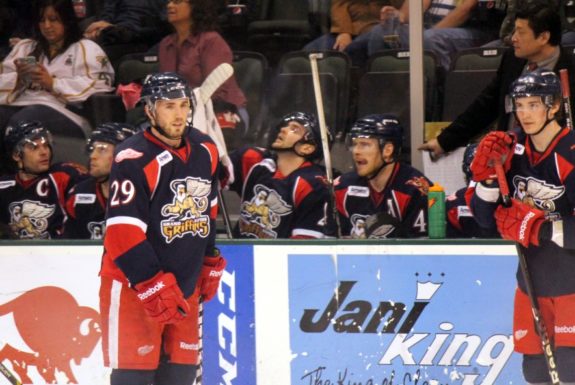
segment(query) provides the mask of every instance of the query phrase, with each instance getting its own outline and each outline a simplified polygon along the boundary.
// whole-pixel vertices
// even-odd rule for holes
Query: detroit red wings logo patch
[[[132,149],[127,149],[120,151],[116,156],[114,161],[118,163],[124,161],[122,160],[136,159],[142,157],[144,154],[142,152],[136,151]]]

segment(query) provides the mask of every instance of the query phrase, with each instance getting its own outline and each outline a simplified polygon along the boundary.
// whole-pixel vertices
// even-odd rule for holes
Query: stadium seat
[[[318,35],[319,31],[314,27],[310,21],[310,3],[306,0],[261,0],[259,19],[249,23],[247,30],[247,40],[249,49],[264,53],[272,65],[275,65],[281,56],[287,52],[300,49],[308,42]]]
[[[441,119],[443,121],[453,121],[470,104],[489,83],[495,75],[503,53],[508,48],[472,48],[459,51],[453,61],[452,68],[447,72],[445,80],[443,108]]]
[[[322,51],[323,58],[318,60],[318,67],[320,74],[320,83],[325,89],[322,93],[326,121],[333,133],[343,132],[346,127],[350,93],[351,62],[347,54],[337,51]],[[278,92],[276,85],[285,86],[287,92],[290,87],[302,89],[302,99],[311,104],[305,109],[317,114],[311,74],[311,66],[309,58],[309,52],[295,51],[283,55],[278,65],[276,76],[272,80],[270,88],[270,99],[273,100]],[[287,93],[285,97],[281,97],[287,108],[294,107],[298,104],[291,101]],[[272,116],[277,117],[272,110]]]
[[[401,50],[380,51],[371,56],[367,66],[367,71],[359,78],[357,108],[357,116],[361,117],[373,113],[393,113],[397,115],[405,128],[403,148],[404,160],[409,160],[410,142],[410,98],[409,51]],[[441,74],[434,55],[430,52],[425,52],[424,59],[424,74],[426,105],[426,120],[434,120],[437,113],[440,96],[439,81]]]
[[[264,95],[269,74],[269,69],[267,60],[261,53],[248,51],[233,51],[233,59],[234,75],[237,82],[247,99],[247,108],[250,118],[250,126],[248,129],[248,139],[252,141],[260,137],[263,117],[266,116],[266,105]]]

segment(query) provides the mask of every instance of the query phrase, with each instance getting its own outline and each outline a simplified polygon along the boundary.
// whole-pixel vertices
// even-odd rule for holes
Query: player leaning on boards
[[[575,133],[560,124],[561,110],[561,89],[558,77],[552,72],[538,70],[521,77],[512,84],[507,102],[508,111],[513,111],[522,129],[511,131],[509,135],[502,132],[492,132],[481,141],[471,168],[474,180],[478,182],[470,205],[479,224],[487,228],[497,227],[503,238],[515,241],[522,245],[534,288],[549,336],[554,343],[554,353],[561,383],[575,383],[575,283],[575,219],[574,215],[575,203]],[[527,383],[550,383],[550,378],[532,314],[530,303],[526,293],[526,281],[519,269],[517,274],[518,288],[515,294],[514,317],[514,340],[515,350],[523,354],[523,372]],[[494,162],[503,161],[511,198],[510,207],[501,206],[499,186],[495,180]]]
[[[98,125],[91,134],[87,142],[86,149],[89,159],[89,171],[90,177],[74,186],[70,192],[65,205],[68,218],[64,225],[64,233],[63,238],[74,239],[102,239],[105,232],[105,212],[109,194],[109,178],[116,145],[132,135],[136,132],[135,128],[127,123],[109,122]]]
[[[117,148],[110,178],[110,198],[108,202],[104,253],[101,274],[100,305],[103,324],[103,348],[105,365],[112,368],[111,385],[190,385],[194,380],[198,358],[198,296],[208,301],[215,295],[226,262],[215,247],[215,220],[217,213],[217,193],[218,151],[210,138],[187,125],[193,106],[191,91],[185,80],[175,73],[152,74],[145,80],[141,96],[151,127],[122,142]]]
[[[403,137],[403,129],[395,114],[372,114],[359,119],[352,127],[347,138],[347,144],[352,154],[356,169],[341,176],[335,182],[335,198],[341,226],[341,232],[344,237],[361,238],[409,238],[427,236],[427,195],[429,187],[432,183],[420,172],[407,164],[398,161]]]
[[[241,204],[238,230],[240,238],[323,238],[326,230],[325,214],[329,195],[325,179],[325,170],[314,162],[322,158],[322,150],[319,125],[314,115],[301,112],[294,112],[284,116],[276,127],[270,132],[271,143],[269,150],[253,147],[238,149],[230,154],[234,167],[235,177],[230,189],[241,195]]]

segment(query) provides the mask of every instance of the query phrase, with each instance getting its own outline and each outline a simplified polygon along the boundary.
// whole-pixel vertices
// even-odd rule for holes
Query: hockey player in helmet
[[[68,163],[52,164],[53,143],[51,134],[40,121],[21,121],[16,124],[8,127],[5,133],[4,142],[6,154],[11,156],[13,168],[17,171],[0,178],[0,215],[0,222],[11,229],[10,237],[20,239],[47,239],[61,236],[64,219],[64,199],[74,184],[85,177],[85,170],[76,165]]]
[[[130,124],[124,123],[109,122],[98,125],[92,132],[87,142],[86,149],[89,159],[89,173],[91,177],[74,186],[66,202],[66,209],[68,217],[64,227],[64,238],[75,239],[101,239],[105,231],[105,210],[107,201],[109,197],[109,179],[115,147],[125,139],[133,135],[137,131]]]
[[[321,238],[325,236],[325,212],[329,194],[325,182],[325,170],[316,164],[317,160],[322,158],[321,142],[319,125],[314,115],[302,112],[292,112],[283,117],[271,133],[269,151],[261,148],[249,147],[239,149],[231,153],[235,174],[234,183],[229,187],[241,196],[241,204],[237,234],[243,238]]]
[[[344,174],[335,181],[335,199],[341,227],[341,232],[343,237],[372,238],[419,237],[427,235],[427,193],[431,183],[422,173],[410,166],[398,161],[403,137],[403,129],[395,114],[371,114],[361,118],[354,123],[346,139],[349,148],[352,154],[356,170]]]
[[[199,298],[208,301],[215,296],[226,262],[215,246],[219,154],[216,146],[210,137],[187,125],[192,112],[191,90],[184,79],[173,73],[157,73],[149,76],[144,82],[141,96],[151,126],[117,145],[110,175],[110,198],[107,206],[103,261],[101,270],[100,309],[102,321],[104,364],[112,369],[110,380],[111,385],[139,384],[172,385],[185,385],[194,383],[198,362],[198,348],[199,344],[198,319]]]
[[[466,148],[463,155],[462,164],[462,170],[465,178],[466,186],[458,190],[454,193],[446,197],[445,208],[446,206],[446,238],[498,238],[499,234],[495,229],[484,229],[478,225],[468,205],[467,199],[469,199],[473,193],[476,183],[471,178],[471,171],[470,167],[476,152],[478,143],[470,143]]]
[[[575,136],[573,131],[561,125],[561,91],[559,79],[554,73],[543,70],[537,70],[520,77],[511,85],[506,109],[514,114],[521,129],[511,133],[493,132],[485,136],[479,144],[475,158],[471,166],[474,180],[478,182],[470,204],[477,220],[483,227],[496,228],[504,239],[513,240],[521,245],[540,310],[552,343],[551,347],[555,356],[556,372],[561,383],[575,383],[575,334],[571,329],[575,322],[575,239],[575,221],[573,215],[575,211]],[[523,355],[523,373],[527,383],[552,383],[540,338],[532,313],[525,279],[522,270],[518,268],[514,307],[514,349]],[[512,202],[507,206],[502,205],[494,168],[495,161],[503,163]]]

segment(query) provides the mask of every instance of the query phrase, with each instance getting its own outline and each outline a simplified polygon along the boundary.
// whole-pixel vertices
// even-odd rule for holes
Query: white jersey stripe
[[[119,362],[118,358],[119,356],[119,350],[118,346],[119,342],[119,317],[121,293],[123,284],[117,280],[113,280],[110,296],[110,307],[108,317],[108,325],[109,329],[108,338],[109,350],[108,348],[109,358],[111,368],[118,368]]]
[[[108,218],[106,222],[106,226],[109,227],[114,225],[123,224],[133,225],[138,227],[145,233],[147,230],[147,224],[138,218],[125,216],[120,216],[116,217]]]

